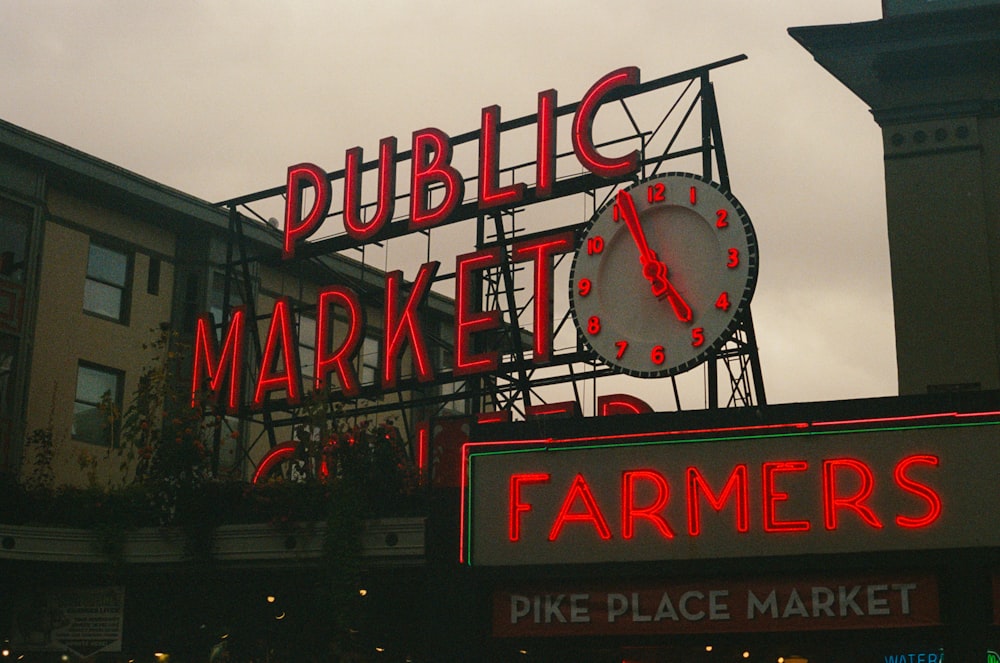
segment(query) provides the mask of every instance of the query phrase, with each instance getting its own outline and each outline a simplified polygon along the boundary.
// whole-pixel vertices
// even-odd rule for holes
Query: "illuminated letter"
[[[928,526],[940,517],[942,510],[942,502],[940,496],[934,489],[907,476],[907,470],[914,464],[925,464],[935,467],[939,466],[939,457],[931,455],[913,455],[902,459],[897,465],[894,471],[894,479],[898,486],[904,490],[926,501],[928,506],[927,512],[923,516],[913,517],[898,515],[895,520],[898,526],[906,528],[919,528]]]
[[[482,120],[479,155],[479,193],[478,206],[480,210],[509,205],[519,202],[523,199],[526,187],[523,182],[499,187],[499,172],[500,106],[494,105],[482,109]]]
[[[883,526],[871,508],[863,503],[870,497],[873,490],[875,481],[871,468],[865,464],[855,459],[825,459],[822,464],[823,484],[824,523],[826,530],[837,530],[837,508],[847,508],[856,512],[864,522],[874,528],[881,529]],[[856,472],[860,480],[860,486],[854,495],[846,497],[838,497],[836,486],[836,475],[838,469],[848,469]]]
[[[519,474],[511,475],[509,483],[509,517],[508,528],[510,541],[519,541],[521,532],[520,525],[520,514],[531,511],[531,505],[521,502],[521,485],[531,483],[547,483],[550,479],[550,474],[538,473],[536,474]]]
[[[687,493],[688,531],[691,536],[698,536],[701,531],[700,506],[699,493],[703,493],[711,507],[717,512],[721,512],[728,500],[735,495],[736,503],[736,530],[741,533],[749,532],[749,502],[748,469],[746,464],[738,464],[734,468],[719,496],[714,494],[698,468],[693,466],[687,468]]]
[[[335,370],[344,396],[356,396],[360,391],[360,385],[354,367],[350,361],[362,339],[364,327],[364,313],[355,291],[343,286],[329,286],[320,290],[317,302],[317,318],[315,343],[316,363],[314,388],[317,393],[323,392],[327,385],[327,376]],[[348,335],[336,350],[331,350],[333,320],[332,307],[340,304],[347,312]]]
[[[288,168],[284,230],[283,258],[288,259],[294,256],[294,247],[296,240],[306,238],[316,231],[329,212],[331,201],[331,193],[330,184],[325,172],[315,164],[303,163]],[[305,186],[312,186],[315,191],[315,199],[308,215],[302,220],[302,191]]]
[[[579,403],[575,400],[540,404],[526,406],[525,411],[525,419],[532,420],[541,417],[564,418],[580,418],[582,414]]]
[[[367,222],[362,219],[361,209],[361,168],[363,157],[362,147],[356,147],[346,152],[344,183],[344,224],[347,234],[358,240],[366,240],[374,237],[393,216],[395,200],[395,162],[397,141],[395,137],[387,137],[380,141],[378,179],[378,196],[376,212]]]
[[[457,257],[456,275],[455,336],[454,359],[454,375],[465,375],[495,370],[498,364],[499,353],[495,350],[480,353],[473,353],[473,334],[496,329],[500,326],[500,312],[496,309],[480,312],[474,286],[473,272],[498,265],[500,261],[500,251],[499,246],[489,249]]]
[[[531,260],[535,263],[534,280],[534,332],[533,363],[544,363],[550,360],[552,347],[553,289],[553,255],[569,252],[573,249],[574,240],[572,231],[548,236],[522,242],[513,246],[512,253],[513,263]]]
[[[788,500],[788,494],[777,489],[775,485],[775,475],[779,473],[794,472],[800,472],[808,469],[808,463],[804,461],[781,461],[762,464],[763,520],[763,529],[767,532],[795,532],[808,531],[812,528],[809,520],[779,521],[776,514],[776,503]]]
[[[633,86],[639,83],[639,69],[635,67],[627,67],[609,73],[594,84],[580,102],[573,120],[572,143],[579,162],[592,173],[605,178],[623,177],[637,170],[639,165],[639,151],[635,150],[621,158],[608,158],[599,154],[593,140],[592,127],[595,115],[605,96],[622,86]]]
[[[418,381],[425,382],[433,380],[434,375],[427,349],[426,343],[419,324],[417,309],[429,293],[431,284],[440,262],[432,261],[421,266],[406,303],[400,313],[399,302],[399,294],[402,272],[397,270],[386,274],[384,330],[385,336],[383,347],[382,384],[383,389],[395,388],[398,377],[398,366],[406,338],[408,337],[413,351],[413,362],[416,368]]]
[[[414,132],[412,154],[410,216],[409,226],[412,231],[434,226],[447,218],[462,201],[464,194],[464,182],[460,173],[450,165],[452,151],[448,135],[437,129],[430,128]],[[431,184],[442,184],[444,191],[444,198],[436,208],[431,208],[429,201]]]
[[[227,408],[230,413],[238,411],[243,359],[243,347],[245,314],[243,307],[236,307],[232,311],[222,351],[217,360],[215,334],[210,316],[206,314],[198,317],[196,324],[192,376],[191,401],[193,407],[197,407],[199,398],[203,390],[203,380],[207,377],[209,384],[209,401],[217,401],[227,369],[229,370]]]
[[[272,317],[253,399],[253,408],[260,409],[263,405],[266,393],[274,390],[285,389],[288,402],[296,405],[301,399],[301,385],[298,365],[295,352],[295,337],[293,333],[288,298],[280,297],[275,302]],[[285,364],[284,370],[277,370],[279,346],[280,342],[281,362]]]
[[[264,456],[259,463],[252,479],[253,484],[261,483],[266,480],[272,469],[284,459],[293,457],[298,446],[298,442],[285,442],[274,447],[268,452]]]
[[[611,395],[598,396],[597,405],[599,416],[606,416],[640,414],[653,412],[653,409],[644,401],[636,397],[625,394],[611,394]]]
[[[538,98],[536,173],[536,198],[540,200],[551,196],[556,174],[556,122],[557,90],[551,89],[539,93]]]
[[[622,538],[628,540],[634,537],[634,519],[639,518],[645,518],[652,522],[664,538],[674,538],[674,533],[664,517],[660,513],[667,505],[669,497],[669,486],[665,477],[660,473],[650,470],[623,471],[622,478]],[[648,507],[635,507],[635,485],[637,480],[645,480],[651,482],[656,489],[656,497]]]
[[[417,450],[416,457],[418,472],[425,481],[428,477],[431,439],[430,441],[430,424],[426,421],[422,421],[416,425],[417,441]]]
[[[602,540],[610,540],[612,536],[608,523],[600,510],[588,485],[583,476],[578,473],[574,479],[548,537],[549,541],[557,541],[565,522],[591,522]],[[584,513],[569,513],[577,499],[581,501],[585,509]]]

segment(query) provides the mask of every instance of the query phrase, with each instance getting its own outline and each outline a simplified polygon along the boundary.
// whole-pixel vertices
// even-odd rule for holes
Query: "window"
[[[110,447],[115,439],[117,416],[121,409],[124,376],[122,372],[93,364],[79,362],[72,433],[74,439]],[[108,405],[113,406],[114,410],[109,412]]]
[[[147,294],[155,296],[159,294],[161,266],[161,259],[150,256],[147,277]]]
[[[28,248],[28,243],[32,219],[32,209],[0,197],[0,278],[21,283],[25,282],[25,271]]]
[[[123,323],[127,322],[129,294],[130,266],[130,256],[126,253],[93,243],[90,244],[84,296],[84,311]]]

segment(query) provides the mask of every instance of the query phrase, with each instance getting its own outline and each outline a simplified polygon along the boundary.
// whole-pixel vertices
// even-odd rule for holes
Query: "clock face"
[[[574,257],[570,279],[570,303],[575,323],[583,340],[605,363],[625,374],[646,378],[676,375],[703,362],[729,339],[750,304],[758,271],[758,246],[750,220],[740,203],[713,183],[689,173],[668,173],[638,182],[620,191],[593,215]]]

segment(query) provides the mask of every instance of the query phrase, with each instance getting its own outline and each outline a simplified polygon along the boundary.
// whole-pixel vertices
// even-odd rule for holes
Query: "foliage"
[[[25,439],[23,463],[30,457],[30,472],[26,474],[24,481],[25,487],[30,490],[47,491],[52,489],[55,478],[52,464],[54,453],[53,431],[51,425],[44,429],[36,429]]]
[[[266,523],[289,533],[306,523],[326,522],[325,559],[333,623],[344,632],[358,601],[361,573],[361,534],[365,518],[422,512],[417,472],[409,460],[400,433],[391,420],[377,423],[344,415],[342,404],[331,404],[330,399],[315,396],[305,408],[309,422],[296,432],[298,443],[294,456],[257,485],[218,478],[212,471],[212,458],[206,440],[227,434],[225,419],[201,402],[192,403],[184,375],[186,349],[171,330],[162,327],[145,347],[154,355],[121,414],[109,400],[101,405],[118,443],[105,452],[119,459],[116,478],[101,482],[97,477],[100,460],[93,454],[81,454],[77,461],[89,479],[85,488],[56,486],[52,465],[55,446],[51,428],[33,432],[26,441],[26,461],[31,450],[31,472],[21,472],[22,481],[0,477],[0,522],[94,528],[103,550],[111,562],[121,562],[128,530],[145,526],[175,527],[184,531],[188,554],[195,559],[209,558],[214,532],[219,524]]]
[[[137,387],[122,417],[121,434],[122,447],[125,451],[121,468],[126,475],[134,458],[134,478],[136,482],[168,483],[178,488],[188,488],[210,477],[210,455],[204,442],[207,432],[222,420],[217,417],[206,418],[206,409],[202,403],[191,402],[183,369],[186,362],[187,347],[178,340],[177,334],[164,326],[144,348],[152,350],[154,358],[139,377]]]

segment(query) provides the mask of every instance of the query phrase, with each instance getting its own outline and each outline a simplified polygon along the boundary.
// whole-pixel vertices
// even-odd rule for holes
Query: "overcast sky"
[[[752,307],[769,402],[796,402],[896,394],[894,341],[887,252],[881,136],[866,106],[817,64],[786,34],[787,27],[874,20],[881,16],[880,0],[726,0],[613,2],[606,0],[405,1],[100,1],[3,0],[0,4],[0,118],[206,200],[215,201],[281,185],[288,165],[310,160],[332,171],[342,167],[344,150],[361,144],[371,159],[382,136],[396,135],[406,150],[411,132],[431,125],[454,135],[478,128],[481,107],[499,103],[505,119],[532,113],[538,91],[556,87],[561,105],[575,101],[602,75],[625,65],[639,66],[644,81],[743,53],[750,59],[714,72],[732,187],[752,217],[761,245],[761,275]]]

